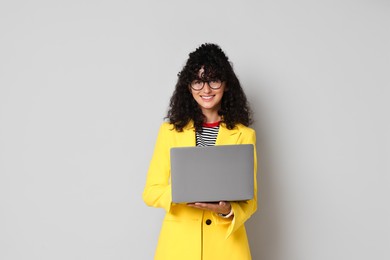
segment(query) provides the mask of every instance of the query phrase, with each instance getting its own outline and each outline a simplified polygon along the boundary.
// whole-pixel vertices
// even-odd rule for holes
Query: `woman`
[[[255,144],[256,139],[254,130],[248,127],[251,122],[251,115],[246,97],[227,57],[220,47],[214,44],[203,44],[190,54],[185,66],[178,75],[178,81],[170,101],[170,106],[167,117],[168,121],[162,124],[160,128],[154,152],[149,168],[143,198],[147,206],[160,207],[166,211],[154,259],[173,260],[219,260],[235,259],[240,260],[251,259],[250,251],[244,223],[257,210],[257,190],[256,179],[257,163],[255,155],[254,173],[255,195],[252,200],[240,202],[199,203],[179,204],[172,204],[171,199],[169,148],[183,146],[203,146],[237,144]]]

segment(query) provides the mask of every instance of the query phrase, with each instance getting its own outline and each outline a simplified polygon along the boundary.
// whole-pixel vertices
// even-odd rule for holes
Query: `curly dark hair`
[[[205,117],[191,93],[189,86],[192,81],[199,78],[198,74],[200,69],[203,68],[205,72],[201,75],[203,80],[213,80],[218,79],[225,82],[226,90],[223,95],[220,108],[218,114],[222,117],[222,121],[228,129],[232,129],[238,124],[242,124],[248,127],[252,122],[252,114],[245,94],[228,58],[219,46],[215,44],[206,43],[198,47],[194,52],[190,53],[187,61],[181,72],[178,73],[178,80],[173,94],[171,98],[168,112],[166,118],[174,126],[175,130],[181,132],[188,123],[193,120],[196,131],[202,131],[202,127]]]

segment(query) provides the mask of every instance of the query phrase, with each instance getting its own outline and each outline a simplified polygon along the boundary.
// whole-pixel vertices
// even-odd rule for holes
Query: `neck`
[[[217,111],[202,111],[204,116],[205,116],[205,123],[212,123],[217,122],[221,120],[221,116],[220,115],[219,116]]]

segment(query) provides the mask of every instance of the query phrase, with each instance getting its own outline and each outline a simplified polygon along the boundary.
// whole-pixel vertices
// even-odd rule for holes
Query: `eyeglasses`
[[[190,87],[194,90],[199,91],[203,89],[206,82],[212,90],[216,90],[221,88],[222,84],[222,81],[220,80],[211,80],[207,81],[199,80],[195,80],[191,82]]]

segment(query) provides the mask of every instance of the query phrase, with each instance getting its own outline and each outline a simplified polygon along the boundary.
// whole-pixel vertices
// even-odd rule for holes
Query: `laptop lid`
[[[251,144],[242,144],[238,145],[224,145],[208,147],[179,147],[171,148],[170,152],[171,172],[172,202],[177,203],[200,202],[231,201],[239,201],[252,199],[254,195],[254,146]]]

